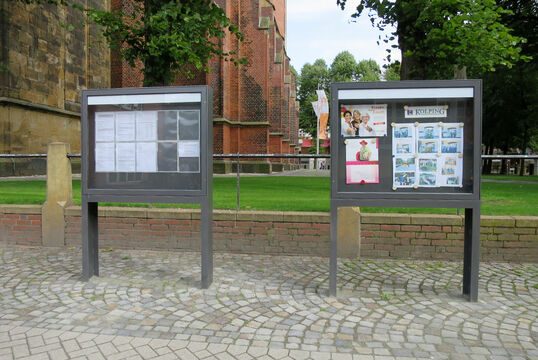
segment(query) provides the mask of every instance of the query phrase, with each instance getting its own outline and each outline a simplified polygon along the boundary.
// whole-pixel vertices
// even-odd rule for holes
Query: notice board
[[[99,256],[98,202],[174,203],[201,204],[201,287],[206,288],[211,284],[213,275],[212,216],[212,159],[213,155],[212,130],[212,89],[207,86],[187,86],[183,87],[165,87],[85,90],[81,91],[82,103],[82,150],[81,154],[82,166],[82,241],[83,279],[88,280],[93,276],[99,276]]]
[[[209,141],[212,132],[211,109],[211,88],[204,86],[196,87],[180,87],[92,90],[83,91],[83,165],[87,170],[83,175],[83,189],[89,193],[138,194],[195,194],[202,195],[207,193],[208,164],[212,163],[212,145]]]
[[[333,112],[331,118],[332,139],[331,144],[332,166],[335,171],[333,178],[333,196],[340,198],[360,197],[404,199],[420,198],[425,199],[477,199],[480,191],[479,175],[481,137],[480,128],[480,82],[474,80],[462,81],[427,81],[356,83],[333,83],[332,92]]]
[[[465,208],[463,276],[462,294],[471,301],[477,301],[480,240],[480,181],[481,147],[481,80],[447,80],[443,81],[417,81],[338,83],[331,84],[331,223],[330,271],[329,292],[332,296],[337,294],[337,266],[338,208],[348,206],[450,208]]]

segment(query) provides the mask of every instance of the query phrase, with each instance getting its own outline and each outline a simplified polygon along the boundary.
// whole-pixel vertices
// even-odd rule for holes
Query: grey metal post
[[[463,295],[468,298],[469,301],[476,302],[478,299],[478,288],[479,266],[480,236],[480,204],[474,207],[465,209],[464,251],[463,287]]]
[[[83,265],[82,278],[84,281],[88,281],[93,276],[99,276],[98,245],[98,202],[88,202],[86,196],[83,196],[82,201],[82,241],[83,239],[82,254]]]
[[[337,243],[338,233],[337,235],[338,227],[338,207],[334,201],[331,201],[331,212],[330,235],[330,262],[329,266],[330,270],[329,279],[329,296],[337,296]]]
[[[237,154],[237,161],[236,165],[237,175],[237,187],[236,185],[237,201],[236,210],[239,211],[240,209],[240,162],[239,151]]]
[[[206,199],[201,204],[201,267],[202,271],[201,282],[201,288],[206,289],[210,286],[213,280],[213,248],[212,225],[213,220],[212,189],[209,187]]]

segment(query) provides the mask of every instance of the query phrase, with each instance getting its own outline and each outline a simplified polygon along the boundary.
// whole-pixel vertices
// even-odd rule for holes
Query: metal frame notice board
[[[331,90],[331,157],[331,232],[329,293],[335,296],[337,291],[337,222],[338,206],[350,206],[450,208],[465,208],[463,295],[471,301],[478,301],[478,287],[480,218],[481,95],[482,89],[481,80],[440,80],[434,81],[368,82],[362,83],[332,83]]]
[[[98,202],[177,203],[197,203],[201,205],[201,288],[208,288],[213,279],[212,211],[212,175],[213,171],[212,152],[212,89],[206,86],[85,90],[81,92],[82,104],[82,213],[83,279],[87,281],[93,276],[99,276],[98,243]]]

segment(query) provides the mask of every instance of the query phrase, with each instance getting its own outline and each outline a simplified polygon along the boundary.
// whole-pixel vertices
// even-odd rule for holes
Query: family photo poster
[[[347,136],[372,137],[381,137],[387,135],[387,104],[372,104],[370,105],[343,105],[341,108],[341,136]]]

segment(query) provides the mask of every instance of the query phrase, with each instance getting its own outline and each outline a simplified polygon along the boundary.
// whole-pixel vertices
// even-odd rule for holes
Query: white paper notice
[[[135,117],[133,112],[116,112],[116,141],[135,141]]]
[[[116,143],[116,172],[135,172],[136,168],[135,159],[135,142],[129,143]]]
[[[136,145],[136,172],[157,172],[157,143],[153,142],[148,143],[144,143],[138,142]]]
[[[95,115],[95,142],[107,142],[114,141],[114,113],[110,112],[96,112]]]
[[[198,141],[190,141],[184,140],[186,141],[179,141],[178,144],[178,157],[199,157],[200,155],[200,142]]]
[[[141,111],[137,112],[136,119],[136,137],[137,141],[157,141],[157,111]]]
[[[95,172],[115,172],[115,147],[114,143],[96,143],[95,148]]]

